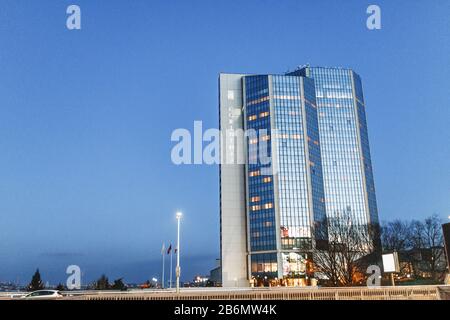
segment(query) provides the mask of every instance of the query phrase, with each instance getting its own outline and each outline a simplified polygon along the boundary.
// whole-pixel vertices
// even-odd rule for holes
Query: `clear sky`
[[[121,1],[79,0],[0,0],[0,280],[28,281],[35,268],[40,267],[44,278],[50,282],[65,281],[65,266],[78,263],[84,272],[84,280],[92,280],[104,272],[111,278],[125,277],[125,281],[138,282],[160,274],[160,243],[174,241],[176,234],[175,211],[184,211],[182,226],[182,262],[184,278],[189,279],[196,273],[207,274],[219,255],[219,203],[218,168],[214,166],[174,166],[170,157],[172,131],[177,128],[193,128],[193,120],[202,120],[205,128],[218,128],[218,72],[259,73],[282,73],[299,65],[351,67],[363,78],[380,220],[420,218],[436,213],[445,219],[450,213],[450,0],[369,1],[229,0],[224,1],[146,0]],[[69,31],[66,27],[66,7],[78,3],[82,12],[82,31]],[[382,11],[382,30],[369,31],[366,27],[368,4],[378,4]]]

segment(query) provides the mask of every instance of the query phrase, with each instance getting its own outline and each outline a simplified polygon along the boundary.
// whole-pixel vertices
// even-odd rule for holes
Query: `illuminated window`
[[[265,221],[267,222],[264,222],[265,227],[270,227],[274,224],[270,221]]]
[[[299,97],[298,96],[286,95],[275,95],[274,97],[275,99],[288,100],[299,100]]]
[[[254,205],[250,207],[251,209],[251,211],[257,211],[261,209],[261,206],[259,205]]]
[[[269,209],[273,208],[273,204],[271,203],[267,203],[263,205],[263,209]]]
[[[251,144],[256,144],[258,141],[258,139],[254,138],[255,139],[250,139],[249,142]]]
[[[268,111],[260,113],[259,117],[260,115],[260,119],[261,118],[269,116],[269,112]]]
[[[253,197],[251,198],[251,202],[256,202],[260,201],[260,197],[258,196]]]
[[[299,134],[294,134],[290,137],[293,137],[291,138],[297,140],[301,139],[301,135]]]
[[[270,177],[265,177],[264,179],[263,177],[263,182],[266,183],[268,183],[272,181],[272,178]]]
[[[257,119],[257,115],[252,115],[248,117],[248,121],[252,121]]]
[[[249,176],[252,177],[258,176],[260,175],[260,171],[258,169],[257,171],[253,171],[249,172]]]
[[[266,135],[261,137],[261,141],[266,141],[270,140],[270,135]]]
[[[264,264],[262,263],[258,263],[257,266],[257,272],[263,272],[263,268]]]
[[[259,103],[266,101],[270,100],[269,99],[269,97],[267,96],[265,97],[264,97],[254,100],[247,102],[247,106],[253,105]]]

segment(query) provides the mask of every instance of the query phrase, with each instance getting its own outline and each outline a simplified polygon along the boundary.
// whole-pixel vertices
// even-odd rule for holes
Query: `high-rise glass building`
[[[351,216],[354,222],[363,225],[378,221],[363,99],[360,78],[352,71],[347,69],[306,67],[285,75],[261,75],[221,74],[219,79],[220,103],[221,154],[220,177],[221,223],[221,252],[222,282],[224,286],[247,286],[252,282],[256,285],[281,280],[288,285],[303,285],[310,274],[311,252],[315,247],[327,240],[325,217],[338,216],[342,212]]]
[[[305,67],[289,74],[309,77],[314,79],[316,90],[316,98],[318,109],[319,129],[321,141],[321,151],[323,167],[324,186],[327,216],[331,218],[344,213],[350,215],[353,221],[359,224],[378,224],[378,216],[374,182],[367,127],[364,99],[361,80],[358,74],[349,69],[337,68]]]

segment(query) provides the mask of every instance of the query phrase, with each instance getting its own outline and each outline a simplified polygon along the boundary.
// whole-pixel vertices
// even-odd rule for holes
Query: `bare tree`
[[[405,273],[409,272],[410,268],[409,267],[412,263],[413,255],[408,254],[410,249],[413,242],[412,239],[413,225],[412,223],[400,220],[399,219],[389,222],[383,224],[381,228],[381,236],[382,246],[385,252],[398,252],[400,256],[406,263],[400,264],[400,272]]]
[[[418,249],[420,248],[424,248],[425,245],[423,239],[423,234],[424,224],[420,221],[416,220],[412,220],[410,223],[410,248],[414,248]]]
[[[375,246],[373,240],[375,229],[365,225],[359,225],[353,222],[349,213],[339,217],[327,219],[328,242],[325,248],[314,249],[313,258],[316,271],[325,275],[334,286],[346,286],[354,284],[355,276],[357,273],[364,274],[367,263],[364,258],[374,252]]]
[[[400,252],[409,249],[410,245],[411,233],[411,229],[410,224],[404,221],[398,220],[393,220],[395,221],[385,223],[381,228],[381,237],[382,243],[384,250],[389,251],[395,251]]]
[[[413,220],[409,222],[397,220],[390,222],[384,224],[381,229],[382,232],[381,237],[384,251],[398,251],[402,257],[403,261],[408,263],[413,266],[413,273],[416,277],[424,273],[430,273],[431,277],[435,279],[440,278],[445,270],[445,264],[442,260],[444,254],[443,243],[443,236],[441,226],[441,219],[436,215],[427,218],[423,221]],[[401,265],[406,269],[406,265]]]
[[[441,273],[445,271],[445,264],[441,266],[439,263],[444,253],[443,246],[444,241],[441,224],[442,225],[441,219],[437,215],[433,215],[425,220],[423,229],[422,230],[422,235],[423,241],[425,248],[429,250],[431,256],[428,262],[430,271],[432,278],[436,279],[439,275],[436,273]]]

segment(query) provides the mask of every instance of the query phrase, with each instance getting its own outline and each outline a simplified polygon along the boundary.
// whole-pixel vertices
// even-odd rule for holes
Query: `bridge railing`
[[[296,289],[275,288],[263,290],[221,291],[182,291],[178,294],[171,292],[162,292],[142,293],[136,292],[127,294],[107,293],[99,295],[89,295],[84,298],[88,300],[436,300],[443,297],[439,294],[437,286],[415,286],[413,287],[389,287],[369,288],[365,287],[345,288]]]
[[[450,300],[450,286],[442,286],[432,285],[430,286],[414,286],[380,287],[373,288],[363,287],[337,288],[313,288],[309,287],[299,288],[286,288],[282,287],[270,288],[183,288],[178,295],[174,289],[170,290],[141,290],[119,291],[72,291],[62,292],[66,299],[81,300],[435,300],[439,299],[444,300]],[[15,292],[0,293],[0,300],[7,299],[17,299],[25,293]]]

